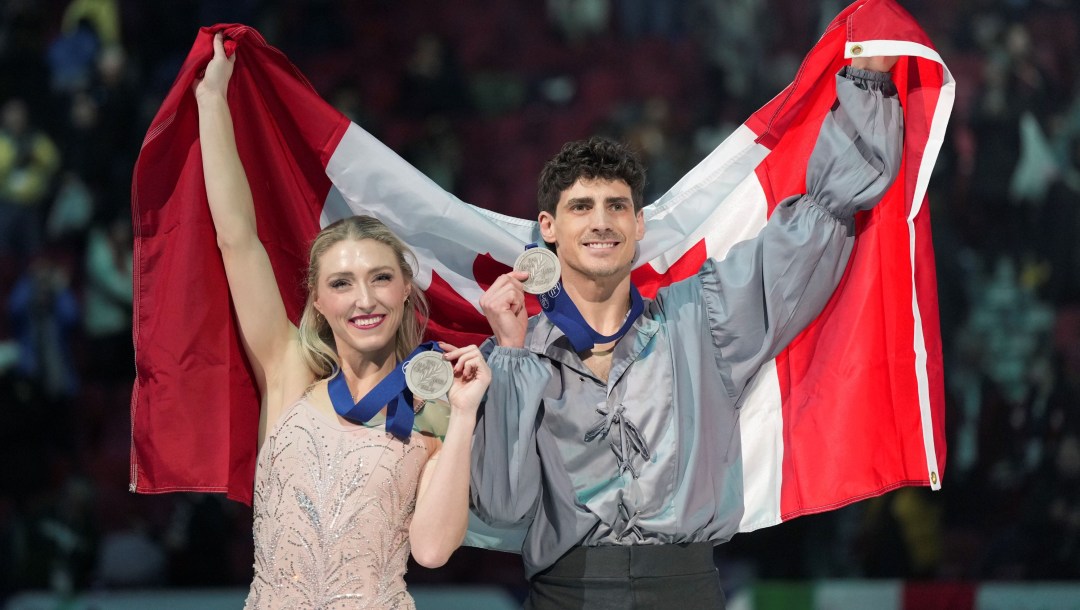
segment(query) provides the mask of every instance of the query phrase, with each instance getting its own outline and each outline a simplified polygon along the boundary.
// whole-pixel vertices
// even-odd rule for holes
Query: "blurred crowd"
[[[28,588],[69,591],[128,586],[247,585],[251,572],[250,510],[215,495],[134,496],[126,490],[130,442],[132,259],[130,176],[144,134],[202,25],[233,22],[251,24],[298,65],[323,97],[464,201],[514,216],[535,218],[535,179],[543,162],[566,141],[597,133],[629,141],[649,166],[648,200],[658,197],[788,82],[825,25],[846,3],[838,0],[567,0],[439,3],[377,0],[7,0],[0,8],[0,344],[0,460],[0,597]],[[800,519],[733,540],[716,553],[727,578],[885,577],[983,579],[1080,579],[1080,257],[1080,8],[1069,0],[900,0],[930,35],[957,82],[956,106],[930,187],[947,383],[948,460],[942,492],[910,487],[830,513]],[[442,571],[410,570],[411,581],[465,581],[520,585],[520,568],[491,553],[465,549]]]

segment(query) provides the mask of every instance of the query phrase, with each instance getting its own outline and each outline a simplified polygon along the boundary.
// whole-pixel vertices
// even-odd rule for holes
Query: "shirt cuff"
[[[508,347],[496,345],[493,349],[490,357],[500,357],[510,359],[520,359],[528,356],[532,353],[527,348],[521,347]]]
[[[897,90],[890,73],[856,68],[850,65],[844,65],[838,75],[851,81],[858,87],[865,90],[880,91],[887,96],[897,95]]]

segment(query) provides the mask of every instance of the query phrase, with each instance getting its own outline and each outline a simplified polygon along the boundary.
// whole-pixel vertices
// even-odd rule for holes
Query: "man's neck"
[[[602,335],[614,334],[622,326],[630,307],[630,289],[631,283],[629,273],[603,278],[589,278],[582,276],[568,276],[564,272],[563,287],[589,326]]]

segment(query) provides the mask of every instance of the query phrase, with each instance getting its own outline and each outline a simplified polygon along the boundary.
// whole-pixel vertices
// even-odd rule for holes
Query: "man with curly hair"
[[[842,276],[854,243],[853,215],[876,205],[897,175],[901,156],[902,117],[890,73],[895,58],[858,58],[837,75],[837,102],[824,122],[807,168],[807,194],[781,201],[758,236],[736,245],[722,261],[707,260],[695,275],[660,290],[653,299],[643,299],[630,279],[637,246],[646,230],[642,209],[646,169],[627,147],[598,137],[568,144],[542,169],[538,191],[540,233],[561,264],[561,283],[541,298],[545,312],[529,319],[524,304],[525,272],[509,272],[495,281],[479,302],[495,334],[483,347],[494,375],[473,442],[472,502],[479,515],[494,526],[529,526],[522,552],[530,587],[526,608],[723,608],[725,600],[711,551],[736,533],[742,512],[739,422],[740,399],[754,375],[822,311]]]

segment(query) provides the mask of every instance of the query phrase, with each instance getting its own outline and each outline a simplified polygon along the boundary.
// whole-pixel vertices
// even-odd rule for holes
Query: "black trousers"
[[[709,542],[681,545],[670,544],[658,545],[576,547],[531,580],[529,596],[524,606],[526,610],[563,610],[576,609],[603,610],[669,610],[725,609],[725,598],[713,560],[713,545]]]

